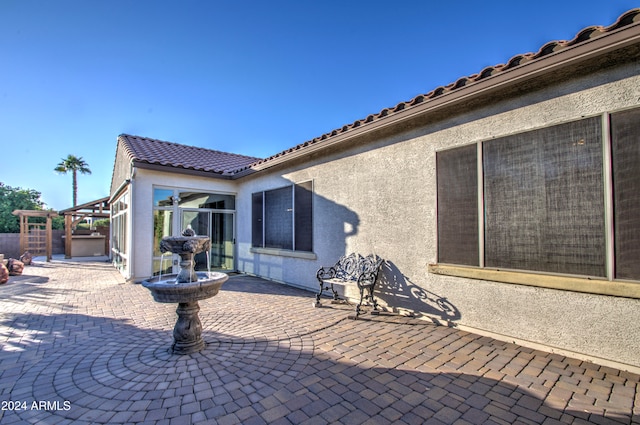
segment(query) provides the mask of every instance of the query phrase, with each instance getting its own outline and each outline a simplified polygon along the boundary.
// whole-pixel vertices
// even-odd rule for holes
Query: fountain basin
[[[160,245],[161,252],[171,252],[176,254],[191,253],[199,253],[210,249],[210,238],[207,236],[171,236],[162,238]]]
[[[227,274],[219,272],[197,272],[198,281],[175,283],[178,276],[177,274],[167,275],[163,275],[161,279],[156,277],[143,282],[142,285],[150,290],[156,302],[165,303],[183,303],[197,301],[209,298],[215,296],[219,291],[223,283],[229,278]]]
[[[194,269],[194,255],[203,252],[210,250],[210,238],[207,236],[195,236],[192,229],[188,229],[183,232],[183,236],[173,236],[161,238],[160,246],[160,250],[163,254],[169,252],[179,255],[181,259],[180,264],[180,271],[175,280],[180,283],[188,283],[197,281],[198,278]]]
[[[198,315],[200,308],[197,301],[215,296],[224,282],[228,279],[228,274],[217,272],[192,272],[197,280],[186,282],[179,282],[179,274],[169,275],[155,278],[142,282],[143,286],[150,290],[156,302],[165,303],[178,303],[176,311],[178,317],[173,332],[174,341],[170,351],[175,354],[189,354],[199,352],[205,348],[206,344],[202,336],[202,325]]]
[[[206,345],[202,335],[202,325],[198,315],[200,308],[197,301],[215,296],[224,282],[229,278],[226,274],[218,272],[195,272],[194,255],[210,249],[210,238],[206,236],[196,236],[194,230],[189,226],[182,232],[182,236],[173,236],[161,238],[160,249],[162,253],[171,252],[180,256],[180,270],[178,274],[156,277],[143,282],[143,286],[150,290],[156,302],[165,303],[179,303],[176,312],[178,316],[173,332],[174,343],[170,349],[174,354],[190,354],[203,350]]]

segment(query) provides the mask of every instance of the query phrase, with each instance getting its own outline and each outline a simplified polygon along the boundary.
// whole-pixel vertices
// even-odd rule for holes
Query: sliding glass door
[[[194,230],[197,235],[205,235],[210,237],[211,247],[209,254],[209,263],[207,263],[206,253],[202,253],[196,256],[196,270],[205,270],[209,267],[213,270],[220,270],[231,271],[235,269],[234,264],[234,245],[235,241],[234,228],[234,213],[230,212],[218,212],[209,210],[191,209],[181,209],[182,218],[181,223],[181,228],[185,229],[190,226]]]
[[[211,241],[211,250],[207,253],[200,253],[194,257],[196,270],[201,271],[208,270],[235,271],[234,253],[235,249],[235,196],[230,194],[188,191],[174,188],[154,187],[154,228],[153,275],[161,274],[177,273],[179,269],[177,255],[163,255],[159,250],[159,244],[162,237],[167,236],[179,236],[187,228],[192,228],[197,235],[209,236]]]
[[[234,246],[235,242],[234,225],[234,213],[223,213],[213,212],[211,215],[212,226],[210,235],[211,239],[211,268],[230,271],[235,270],[234,261]]]

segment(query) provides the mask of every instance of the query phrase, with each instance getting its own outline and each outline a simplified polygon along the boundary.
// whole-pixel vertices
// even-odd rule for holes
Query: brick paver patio
[[[352,307],[337,305],[314,310],[312,293],[246,276],[232,276],[215,298],[200,302],[206,350],[186,357],[169,354],[176,306],[154,303],[148,290],[137,284],[126,283],[109,264],[94,262],[38,262],[0,288],[0,424],[29,423],[48,424],[117,423],[174,424],[205,423],[232,424],[492,424],[640,423],[640,376],[607,367],[526,348],[415,319],[383,315],[356,321],[347,319]]]

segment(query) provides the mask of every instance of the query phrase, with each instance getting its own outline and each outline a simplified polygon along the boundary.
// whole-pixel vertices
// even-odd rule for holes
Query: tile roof
[[[460,78],[456,81],[448,85],[438,87],[428,93],[419,95],[408,101],[398,103],[393,107],[382,109],[378,114],[373,114],[325,134],[264,159],[259,160],[241,169],[234,170],[236,173],[259,165],[268,163],[277,159],[313,145],[319,144],[349,131],[378,121],[438,98],[444,95],[489,78],[512,70],[518,67],[570,48],[576,45],[596,39],[606,34],[624,27],[640,22],[640,7],[628,11],[621,15],[614,24],[606,27],[598,26],[591,26],[579,31],[573,39],[568,41],[552,41],[545,44],[535,53],[518,54],[505,63],[487,67],[476,74]]]
[[[252,157],[185,145],[138,136],[122,134],[118,136],[118,142],[130,159],[136,162],[197,171],[209,172],[222,175],[232,175],[234,170],[245,168],[261,158]]]

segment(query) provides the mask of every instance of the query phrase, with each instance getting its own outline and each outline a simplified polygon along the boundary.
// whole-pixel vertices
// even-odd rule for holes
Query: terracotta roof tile
[[[363,125],[379,120],[451,92],[473,84],[530,62],[561,51],[577,44],[592,40],[608,33],[629,25],[640,22],[640,7],[623,13],[615,23],[607,27],[597,26],[588,27],[578,32],[572,40],[566,41],[559,40],[546,43],[535,53],[528,53],[516,55],[505,63],[487,67],[476,74],[461,78],[448,85],[438,87],[427,93],[419,95],[406,102],[401,102],[393,107],[382,109],[378,114],[373,114],[313,139],[264,159],[259,160],[240,169],[234,171],[239,172],[257,165],[263,164],[307,146],[319,143]]]
[[[138,162],[207,172],[224,175],[230,175],[237,169],[244,168],[260,159],[259,158],[229,153],[153,139],[125,134],[121,134],[117,140],[131,160]]]

